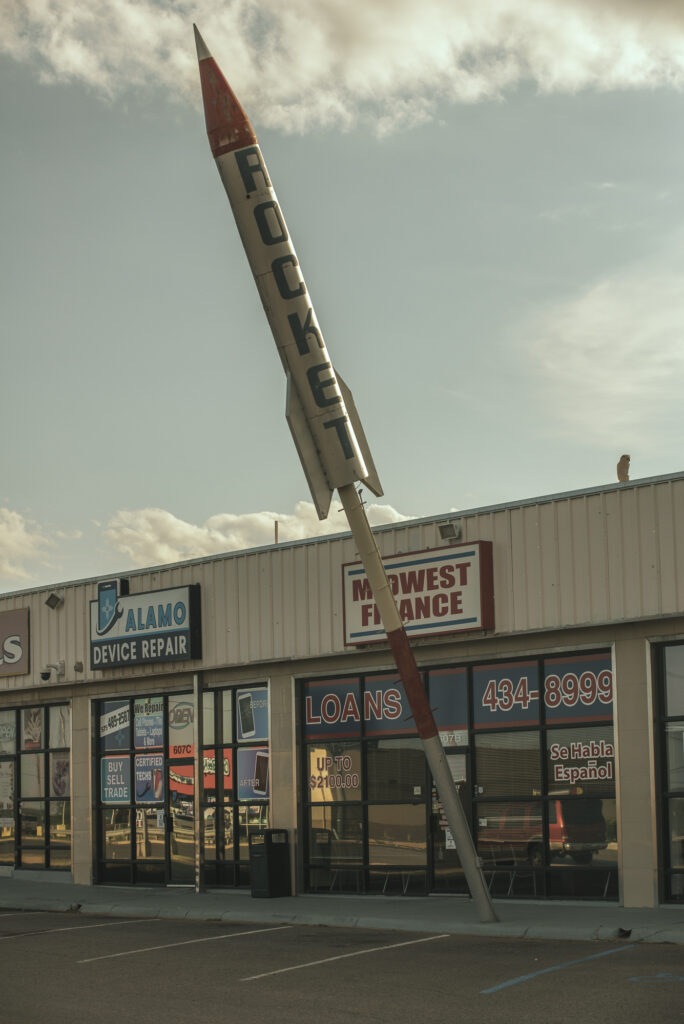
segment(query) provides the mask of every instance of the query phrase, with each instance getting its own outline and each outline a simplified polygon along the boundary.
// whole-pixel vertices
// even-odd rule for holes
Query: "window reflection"
[[[425,807],[421,804],[402,805],[392,804],[385,805],[377,804],[368,807],[369,864],[373,865],[397,866],[425,865],[427,857]]]
[[[249,862],[249,835],[268,829],[269,817],[268,805],[241,805],[239,809],[239,855],[241,860]]]
[[[66,706],[60,706],[50,707],[49,712],[49,746],[52,748],[66,748],[70,746],[70,707]]]
[[[616,815],[615,800],[559,798],[548,802],[549,857],[552,864],[562,863],[600,867],[617,867]]]
[[[684,791],[684,722],[668,723],[666,727],[666,740],[668,776],[667,787],[668,791]]]
[[[337,804],[333,806],[318,805],[310,807],[308,843],[310,863],[333,862],[346,862],[363,863],[363,835],[362,808],[358,806]]]
[[[422,800],[425,796],[425,760],[421,740],[409,739],[380,739],[367,742],[368,799],[375,801],[401,801]]]
[[[138,808],[136,810],[135,852],[138,859],[145,860],[150,859],[163,860],[165,855],[165,821],[164,812],[154,807]]]
[[[131,860],[131,809],[126,807],[107,808],[102,813],[103,856],[104,860]]]
[[[673,868],[684,868],[684,798],[677,798],[669,801],[669,834],[670,856],[670,866]]]
[[[665,681],[666,713],[668,717],[684,716],[684,645],[665,647]]]
[[[477,853],[489,864],[524,864],[537,868],[544,864],[544,846],[541,804],[537,802],[518,802],[507,804],[481,804],[478,810],[476,829]]]
[[[23,867],[45,867],[45,806],[44,802],[36,803],[22,802],[20,808],[21,863]]]
[[[71,861],[71,835],[70,802],[65,800],[52,800],[50,804],[50,868],[69,868]]]
[[[25,799],[44,797],[44,758],[43,754],[21,754],[21,796]]]
[[[16,747],[16,712],[13,710],[0,711],[0,754],[14,754]]]

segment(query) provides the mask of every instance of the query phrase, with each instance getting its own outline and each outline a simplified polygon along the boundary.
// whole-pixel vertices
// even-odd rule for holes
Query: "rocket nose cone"
[[[206,45],[196,25],[194,23],[193,25],[198,61],[201,61],[211,57],[211,54]]]

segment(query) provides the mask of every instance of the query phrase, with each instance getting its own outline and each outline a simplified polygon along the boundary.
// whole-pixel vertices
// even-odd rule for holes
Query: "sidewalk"
[[[180,887],[154,888],[73,885],[70,876],[17,872],[12,877],[0,875],[0,920],[2,910],[73,912],[92,915],[171,918],[246,923],[314,925],[525,938],[639,941],[684,944],[684,906],[667,906],[651,909],[629,909],[610,903],[576,903],[497,900],[493,902],[498,922],[482,924],[470,899],[453,896],[403,897],[399,896],[305,895],[280,898],[253,898],[249,890],[211,890],[197,895],[193,889]]]

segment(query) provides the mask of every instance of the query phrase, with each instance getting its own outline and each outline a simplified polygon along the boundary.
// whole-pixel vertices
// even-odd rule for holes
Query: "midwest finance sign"
[[[91,669],[105,669],[137,664],[150,664],[201,658],[201,613],[199,584],[133,595],[119,594],[116,580],[99,584],[98,599],[90,603],[90,651]]]
[[[476,630],[492,629],[494,625],[491,542],[479,541],[474,543],[383,558],[383,562],[405,629],[409,636],[420,636]],[[386,635],[362,564],[358,562],[343,565],[345,645],[353,645],[383,640]]]

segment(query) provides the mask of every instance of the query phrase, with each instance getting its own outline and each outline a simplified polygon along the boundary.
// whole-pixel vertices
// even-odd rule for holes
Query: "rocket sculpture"
[[[379,497],[382,489],[351,393],[332,365],[271,180],[250,121],[195,27],[195,36],[208,138],[287,378],[286,416],[320,519],[327,517],[333,490],[337,490],[361,558],[413,716],[472,895],[484,922],[496,919],[456,787],[452,779],[425,690],[372,533],[355,485],[361,483]]]

